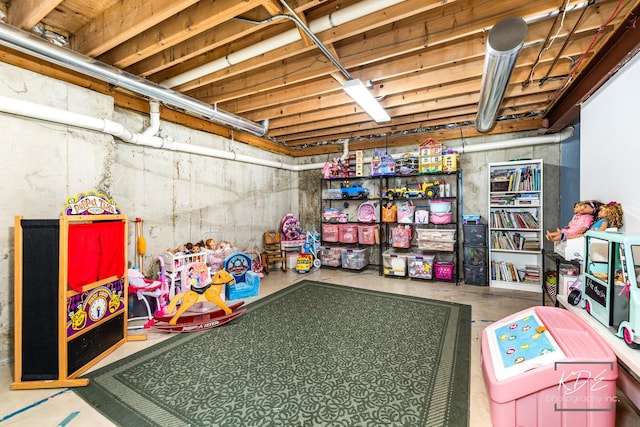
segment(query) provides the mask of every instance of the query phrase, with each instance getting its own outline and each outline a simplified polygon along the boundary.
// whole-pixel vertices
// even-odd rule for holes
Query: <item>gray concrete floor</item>
[[[259,296],[247,299],[247,303],[304,279],[316,280],[325,282],[467,304],[472,306],[472,321],[470,423],[472,427],[491,426],[489,403],[483,379],[480,361],[480,343],[481,331],[492,322],[529,307],[541,304],[541,295],[536,293],[495,289],[484,287],[446,283],[380,277],[375,269],[361,272],[349,272],[344,270],[323,268],[304,275],[290,270],[286,272],[275,269],[262,280]],[[100,427],[114,425],[68,389],[44,389],[11,391],[9,386],[13,379],[13,364],[0,366],[0,422],[5,426],[59,426],[67,419],[69,426],[85,426]],[[129,342],[119,348],[92,368],[98,368],[167,338],[171,334],[157,333],[148,333],[146,341]],[[640,415],[633,410],[624,396],[620,393],[615,425],[623,427],[640,425]],[[142,333],[132,330],[131,335]]]

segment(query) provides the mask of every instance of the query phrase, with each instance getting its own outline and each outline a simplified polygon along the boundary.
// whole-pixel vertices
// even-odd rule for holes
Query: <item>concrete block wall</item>
[[[127,144],[101,133],[0,113],[1,146],[0,166],[4,179],[0,187],[0,194],[3,201],[0,205],[0,365],[13,358],[14,217],[54,219],[59,217],[68,198],[93,189],[114,199],[129,218],[129,261],[135,262],[136,246],[134,218],[142,217],[147,248],[144,260],[145,272],[157,268],[156,258],[168,248],[210,237],[220,240],[229,240],[240,250],[262,248],[262,232],[279,226],[280,219],[288,212],[298,214],[298,174],[287,170]],[[133,130],[141,131],[148,126],[149,117],[114,108],[112,98],[0,62],[0,95],[118,122]],[[179,142],[232,151],[244,155],[291,163],[289,159],[213,135],[161,121],[161,132]]]

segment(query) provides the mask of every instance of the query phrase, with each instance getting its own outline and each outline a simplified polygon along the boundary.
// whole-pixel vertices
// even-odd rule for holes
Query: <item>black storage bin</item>
[[[488,286],[487,265],[470,265],[464,264],[464,278],[465,284],[481,286]]]
[[[486,246],[487,237],[486,228],[486,224],[464,224],[463,227],[463,231],[464,245],[475,246]]]
[[[463,245],[463,251],[464,255],[463,260],[465,265],[476,266],[478,265],[485,266],[487,265],[487,248],[484,246],[471,246]]]

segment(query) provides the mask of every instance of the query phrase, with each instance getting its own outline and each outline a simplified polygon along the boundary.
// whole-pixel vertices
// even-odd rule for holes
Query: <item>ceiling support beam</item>
[[[60,4],[62,0],[26,0],[22,1],[13,1],[9,3],[7,14],[7,21],[9,24],[27,31],[29,31],[35,26],[48,14]]]
[[[604,53],[597,56],[590,61],[584,71],[580,73],[573,84],[544,115],[544,124],[549,132],[557,132],[577,121],[580,115],[580,105],[594,93],[631,58],[640,50],[640,29],[636,24],[636,20],[640,15],[640,2],[635,7],[625,22],[620,25],[609,38],[606,43],[599,51]]]

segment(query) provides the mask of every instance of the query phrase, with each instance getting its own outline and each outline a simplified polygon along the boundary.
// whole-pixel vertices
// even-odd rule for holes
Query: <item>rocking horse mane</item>
[[[235,284],[235,281],[233,277],[230,273],[225,270],[220,270],[216,272],[212,278],[211,283],[217,285],[221,285],[226,284],[231,286],[231,285]]]

